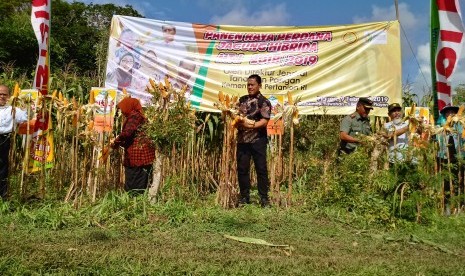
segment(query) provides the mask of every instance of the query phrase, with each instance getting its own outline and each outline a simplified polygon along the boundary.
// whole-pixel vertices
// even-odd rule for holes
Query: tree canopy
[[[69,64],[73,64],[75,70],[81,74],[94,75],[106,62],[106,53],[111,19],[114,14],[142,17],[140,13],[129,5],[123,7],[112,4],[87,4],[80,2],[69,3],[62,0],[52,0],[51,4],[52,10],[50,44],[51,42],[51,57],[50,62],[52,71],[66,68]],[[30,20],[31,0],[10,0],[0,2],[0,62],[4,64],[14,64],[14,68],[20,72],[28,74],[32,72],[36,66],[38,55],[38,46]]]

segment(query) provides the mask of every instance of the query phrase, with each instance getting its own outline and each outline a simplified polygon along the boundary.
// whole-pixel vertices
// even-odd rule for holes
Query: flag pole
[[[435,1],[431,0],[430,3],[430,53],[431,73],[431,77],[432,81],[431,86],[431,91],[433,95],[433,114],[435,122],[438,122],[439,114],[438,97],[437,93],[436,78],[436,69],[435,65],[436,57],[436,52],[438,43],[439,27],[439,20],[438,15],[437,6]]]

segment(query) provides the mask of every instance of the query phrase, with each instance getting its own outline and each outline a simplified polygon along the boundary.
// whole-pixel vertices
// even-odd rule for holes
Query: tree
[[[30,14],[23,12],[19,12],[10,15],[2,20],[0,23],[0,60],[5,63],[14,62],[16,68],[21,70],[23,72],[31,72],[37,62],[37,42],[30,21]]]
[[[57,53],[55,65],[61,68],[71,61],[75,63],[81,73],[87,73],[91,71],[96,71],[102,62],[102,55],[106,58],[106,51],[108,43],[108,36],[111,20],[113,15],[118,14],[134,16],[142,16],[130,6],[120,7],[113,4],[96,5],[94,4],[87,5],[83,3],[79,2],[68,3],[61,0],[55,0],[52,4],[52,37],[56,38],[54,47],[65,50],[66,51]],[[103,52],[101,47],[105,47]]]
[[[112,16],[116,14],[142,17],[139,13],[129,5],[122,7],[111,4],[98,5],[92,4],[87,5],[81,2],[75,2],[69,3],[63,0],[52,0],[51,6],[52,10],[50,41],[51,45],[50,54],[51,71],[66,69],[69,64],[74,64],[76,72],[83,75],[96,75],[98,71],[106,60],[106,55],[110,25]],[[10,0],[0,2],[0,57],[0,61],[7,63],[14,62],[16,69],[22,73],[31,73],[35,68],[38,56],[37,43],[30,21],[31,0]]]
[[[465,104],[465,84],[459,84],[456,88],[455,86],[453,97],[453,104],[456,105],[460,105]]]

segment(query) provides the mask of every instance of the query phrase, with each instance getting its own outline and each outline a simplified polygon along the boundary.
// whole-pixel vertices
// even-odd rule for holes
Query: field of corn
[[[413,168],[386,169],[387,158],[385,142],[379,134],[367,137],[362,149],[341,160],[336,157],[340,117],[323,115],[300,116],[297,109],[298,99],[287,99],[291,103],[275,116],[284,120],[284,135],[271,136],[268,154],[273,208],[263,209],[254,204],[241,208],[235,206],[238,191],[235,167],[235,121],[239,120],[234,109],[235,95],[218,95],[218,113],[193,112],[183,99],[183,91],[174,91],[168,83],[150,84],[148,89],[154,96],[154,105],[144,110],[149,122],[146,131],[157,147],[152,187],[145,196],[131,197],[122,191],[123,182],[122,151],[108,151],[108,141],[120,131],[122,117],[115,118],[112,132],[98,134],[91,129],[96,104],[89,101],[90,89],[63,81],[55,85],[60,90],[40,100],[38,111],[51,114],[55,149],[55,166],[32,173],[26,172],[27,141],[20,135],[15,136],[11,154],[10,199],[0,203],[0,271],[2,275],[54,274],[59,275],[95,274],[168,275],[178,274],[223,275],[267,274],[378,275],[408,274],[423,275],[463,275],[465,239],[462,229],[465,221],[458,203],[463,194],[455,194],[452,198],[453,216],[444,217],[442,180],[450,175],[449,170],[440,171],[436,164],[434,143],[423,144],[412,153],[420,157],[420,164]],[[462,123],[460,114],[441,128],[419,123],[411,125],[425,133],[442,135],[452,123]],[[28,109],[31,103],[16,91],[11,100],[13,105]],[[385,118],[372,118],[373,128],[379,133]],[[15,82],[3,76],[2,82],[14,87]],[[258,201],[258,195],[252,191],[252,201]],[[408,169],[408,175],[398,174],[403,169]],[[20,86],[27,87],[27,82],[20,79]]]
[[[320,205],[336,204],[345,207],[348,211],[359,213],[370,222],[386,222],[400,218],[420,222],[428,219],[429,214],[444,212],[442,179],[450,174],[450,168],[442,171],[437,168],[435,158],[437,150],[433,143],[421,140],[420,131],[424,136],[442,135],[451,130],[452,124],[462,124],[462,109],[442,127],[437,127],[432,123],[427,125],[417,118],[405,117],[411,121],[411,154],[417,156],[420,164],[409,169],[407,178],[398,173],[406,165],[399,164],[398,170],[388,170],[387,165],[386,139],[381,135],[384,118],[372,118],[375,134],[364,138],[363,149],[342,159],[337,157],[338,135],[340,117],[323,115],[299,116],[297,107],[298,100],[289,96],[286,105],[274,115],[276,120],[284,120],[284,135],[270,135],[269,152],[270,195],[275,207],[289,207],[310,202]],[[158,83],[151,81],[146,88],[153,96],[153,102],[145,111],[148,121],[145,131],[156,147],[153,178],[148,194],[152,201],[179,199],[189,201],[191,197],[203,197],[216,194],[215,203],[225,208],[236,208],[238,190],[235,160],[235,122],[242,119],[234,108],[238,96],[219,93],[217,103],[218,113],[204,113],[193,111],[184,99],[184,91],[172,89],[169,80]],[[43,167],[36,173],[27,173],[30,140],[17,135],[13,139],[10,193],[12,199],[22,201],[32,198],[60,200],[79,207],[86,203],[91,203],[113,191],[122,191],[123,181],[122,150],[109,151],[109,141],[118,134],[121,126],[121,116],[115,117],[112,131],[96,133],[93,128],[93,120],[98,106],[91,95],[86,97],[90,99],[86,104],[84,98],[68,98],[56,90],[50,95],[38,97],[37,114],[49,114],[52,127],[55,158],[52,168]],[[32,109],[30,98],[20,96],[19,85],[15,85],[10,101],[12,105],[28,110]],[[462,211],[459,202],[465,196],[458,188],[452,195],[452,211],[457,214]],[[123,91],[123,97],[129,96]]]
[[[152,187],[146,194],[133,197],[123,191],[122,150],[109,150],[109,141],[120,132],[123,117],[116,116],[111,133],[96,133],[93,124],[98,106],[92,100],[91,87],[101,87],[105,76],[109,29],[105,24],[115,14],[142,16],[130,6],[118,7],[111,4],[90,4],[84,10],[81,2],[53,1],[54,9],[50,95],[41,98],[38,107],[39,116],[50,119],[54,153],[53,166],[30,173],[26,168],[30,159],[30,138],[15,134],[11,150],[9,200],[0,201],[0,275],[465,275],[465,219],[460,203],[465,195],[453,186],[450,216],[445,216],[443,180],[461,176],[452,174],[451,166],[439,168],[436,161],[437,148],[434,143],[424,142],[415,135],[411,141],[418,146],[411,153],[421,161],[414,168],[400,164],[395,170],[387,168],[386,142],[380,132],[385,118],[370,118],[376,135],[365,137],[362,149],[342,159],[337,157],[340,116],[300,115],[297,108],[299,99],[287,98],[288,104],[276,116],[284,121],[284,135],[271,135],[268,151],[272,207],[260,208],[255,186],[252,191],[252,204],[236,208],[238,190],[235,157],[235,123],[241,119],[233,108],[237,95],[217,95],[217,113],[193,112],[183,99],[183,91],[174,91],[167,82],[149,84],[148,89],[154,96],[154,105],[144,111],[150,122],[145,129],[157,148]],[[8,85],[14,93],[10,104],[26,109],[31,114],[32,102],[18,91],[32,87],[31,63],[36,43],[33,32],[27,33],[31,12],[13,0],[1,4],[4,39],[3,57],[15,56],[18,60],[5,63],[6,57],[0,61],[0,83]],[[421,132],[428,136],[445,134],[455,124],[464,125],[464,117],[460,113],[440,128],[413,120],[412,133]],[[403,106],[412,106],[418,99],[403,88]],[[88,25],[88,19],[98,16],[98,27]],[[463,98],[465,94],[464,85],[460,85]]]

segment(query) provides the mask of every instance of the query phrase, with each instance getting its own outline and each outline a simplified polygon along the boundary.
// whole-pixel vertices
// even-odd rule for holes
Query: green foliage
[[[421,99],[419,99],[418,95],[412,92],[413,88],[413,84],[407,79],[405,83],[403,84],[402,89],[402,106],[406,107],[411,106],[415,103],[418,107],[419,101]],[[428,100],[425,98],[421,98],[422,102],[424,103]],[[429,93],[425,93],[426,96]]]
[[[433,172],[421,169],[435,166],[430,158],[414,169],[409,168],[402,178],[398,171],[386,170],[371,176],[369,169],[369,156],[362,150],[344,158],[336,165],[335,154],[337,149],[340,118],[335,115],[301,116],[300,124],[295,127],[296,166],[291,168],[295,183],[294,196],[308,204],[312,210],[319,208],[332,208],[367,224],[377,223],[388,224],[393,222],[412,221],[417,219],[418,205],[422,208],[421,213],[428,223],[433,223],[438,209],[439,176],[433,177]],[[53,9],[51,89],[61,90],[66,97],[75,97],[82,102],[87,102],[89,87],[101,85],[104,73],[110,21],[113,14],[140,16],[131,6],[120,7],[112,4],[99,5],[53,0]],[[100,224],[113,225],[120,224],[141,226],[149,222],[152,209],[143,198],[133,198],[124,194],[110,193],[97,203],[86,206],[77,211],[68,206],[59,208],[55,202],[37,206],[9,202],[0,204],[0,213],[19,222],[49,229],[61,229],[75,225],[94,226]],[[163,97],[159,94],[154,97],[156,103],[145,112],[149,120],[146,131],[162,153],[186,149],[188,143],[203,143],[205,149],[212,152],[221,148],[222,136],[222,126],[219,114],[198,113],[198,121],[182,97],[172,101],[171,97]],[[12,87],[16,81],[23,88],[30,87],[37,58],[37,42],[30,25],[30,0],[11,0],[0,3],[0,75],[0,82]],[[191,188],[198,183],[180,184],[182,176],[171,176],[162,188],[160,206],[167,207],[162,212],[163,219],[177,225],[190,221],[192,214],[186,204],[198,199],[201,195]],[[408,85],[403,88],[403,106],[409,106],[419,101]],[[461,84],[456,89],[455,103],[463,102],[465,86]],[[232,215],[224,220],[227,225],[246,224]],[[286,130],[284,140],[284,157],[289,153],[289,131]],[[248,216],[244,221],[262,223],[262,220],[253,221]],[[431,97],[426,101],[431,104]],[[435,156],[430,151],[429,156]],[[57,180],[47,179],[52,182]]]
[[[315,208],[338,208],[354,220],[366,223],[388,224],[397,223],[404,220],[425,223],[431,223],[438,211],[441,191],[441,180],[445,172],[438,174],[434,172],[436,156],[433,146],[426,148],[416,148],[412,152],[416,157],[418,164],[414,165],[400,163],[388,170],[382,169],[383,165],[378,165],[379,170],[375,172],[370,171],[371,154],[369,149],[362,146],[353,154],[336,157],[337,141],[339,126],[334,117],[318,116],[310,116],[301,119],[301,123],[296,129],[297,136],[295,159],[296,164],[294,170],[295,175],[293,184],[296,197]],[[379,163],[387,162],[386,158],[380,158]]]
[[[63,70],[56,70],[55,73],[52,73],[50,79],[50,91],[56,90],[62,92],[64,97],[70,99],[75,97],[77,101],[84,103],[88,102],[89,98],[89,92],[92,87],[98,86],[95,80],[95,77],[91,76],[79,76],[76,65],[72,62],[64,66]]]
[[[92,207],[87,211],[92,219],[91,222],[96,221],[100,223],[109,223],[111,224],[134,220],[146,220],[148,205],[146,196],[140,196],[140,198],[131,196],[127,193],[119,194],[121,193],[112,192],[105,195],[105,197],[99,203]]]
[[[112,16],[116,14],[141,17],[140,13],[128,5],[123,7],[112,4],[87,4],[75,1],[71,3],[63,0],[54,0],[50,3],[53,8],[52,13],[52,25],[50,37],[50,50],[51,72],[64,70],[69,63],[74,62],[76,71],[84,75],[102,75],[108,42],[108,35]],[[30,23],[31,1],[21,0],[14,0],[10,1],[3,1],[0,5],[0,49],[0,60],[6,63],[12,62],[21,73],[29,74],[34,71],[37,62],[38,50],[37,41]]]
[[[454,95],[453,93],[453,103],[457,105],[460,105],[465,104],[465,84],[460,84],[454,89],[455,93]]]
[[[4,63],[0,62],[0,83],[6,85],[11,88],[12,90],[16,82],[17,83],[22,87],[31,87],[32,83],[29,77],[24,73],[22,73],[18,70],[16,68],[12,62],[8,63]]]
[[[148,107],[145,112],[148,119],[148,121],[144,126],[146,135],[153,141],[157,149],[162,152],[169,153],[173,148],[179,148],[185,146],[187,139],[193,132],[196,120],[195,115],[190,109],[183,95],[178,91],[171,90],[169,95],[168,94],[164,97],[161,97],[160,91],[156,92],[153,98],[153,104]],[[172,99],[169,98],[171,94]]]
[[[328,158],[334,154],[339,142],[339,130],[340,116],[321,115],[312,115],[310,116],[300,116],[299,124],[295,126],[294,135],[296,140],[295,145],[296,149],[303,152],[312,152],[312,155],[318,158]],[[289,131],[285,131],[284,141],[289,141]],[[285,144],[286,150],[290,145]]]
[[[222,143],[224,125],[221,122],[221,115],[218,113],[197,112],[195,115],[197,119],[196,124],[196,133],[202,133],[204,137],[205,141],[212,143],[216,147]],[[217,147],[221,149],[221,146]]]
[[[0,37],[2,38],[0,41],[0,60],[6,63],[14,63],[17,70],[24,74],[34,70],[37,62],[38,50],[37,41],[33,32],[30,20],[30,13],[22,12],[12,14],[8,17],[0,21]]]
[[[433,224],[423,225],[406,222],[392,227],[354,224],[347,220],[346,214],[335,206],[329,207],[325,212],[311,212],[299,206],[287,209],[263,209],[253,205],[233,210],[226,210],[206,205],[197,206],[186,202],[172,201],[151,205],[145,196],[130,198],[118,193],[96,202],[92,208],[75,209],[68,203],[34,203],[26,206],[29,217],[42,217],[42,221],[56,220],[43,218],[45,213],[51,217],[60,217],[56,213],[67,214],[61,227],[54,228],[51,223],[39,223],[35,220],[18,216],[19,212],[26,213],[19,208],[0,215],[2,234],[0,241],[0,271],[2,275],[121,275],[326,275],[459,275],[463,273],[463,249],[465,245],[465,217],[461,215],[449,218],[438,217]],[[238,236],[241,240],[260,239],[275,244],[293,246],[292,250],[284,251],[280,248],[247,243],[226,239],[224,235]],[[144,220],[139,220],[145,203],[146,216]],[[92,210],[105,209],[99,216]],[[120,213],[112,217],[111,212]],[[94,219],[93,223],[86,223]]]
[[[192,213],[187,206],[185,201],[180,201],[175,199],[173,200],[169,200],[162,205],[159,210],[161,215],[165,218],[167,222],[173,225],[179,225],[188,221],[192,217]]]

